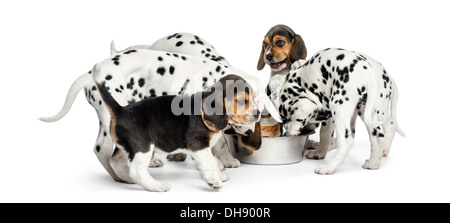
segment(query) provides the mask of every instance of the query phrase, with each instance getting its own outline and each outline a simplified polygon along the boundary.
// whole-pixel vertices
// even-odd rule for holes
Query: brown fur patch
[[[290,64],[290,60],[288,58],[291,52],[292,47],[292,43],[285,37],[280,35],[275,35],[273,38],[271,43],[272,47],[272,51],[274,59],[274,61],[280,62],[286,60],[286,63]],[[284,45],[280,47],[277,44],[278,41],[284,41]]]
[[[116,147],[111,157],[115,157],[121,154],[122,152],[122,150]]]
[[[233,100],[225,100],[226,102],[227,114],[229,115],[229,119],[235,123],[243,124],[247,123],[247,117],[246,112],[250,107],[250,103],[249,95],[246,91],[244,94],[238,92],[235,96]],[[239,101],[243,101],[246,103],[243,105],[239,104]]]
[[[281,135],[280,124],[280,123],[275,124],[277,125],[271,126],[261,126],[261,132],[262,136],[272,138],[277,137]]]

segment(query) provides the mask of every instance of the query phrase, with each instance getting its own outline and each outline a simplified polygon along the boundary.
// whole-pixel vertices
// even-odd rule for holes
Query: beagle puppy
[[[304,42],[301,36],[295,33],[289,26],[279,24],[273,27],[268,31],[264,38],[260,55],[257,66],[257,70],[262,70],[266,64],[270,66],[271,70],[271,78],[275,75],[286,75],[291,71],[292,67],[297,68],[299,65],[297,61],[301,59],[306,59],[307,55],[307,50]],[[284,134],[283,129],[280,123],[277,123],[271,127],[263,127],[263,132],[272,133],[271,137],[276,137]],[[305,126],[300,135],[309,135],[314,133],[318,125],[313,124]],[[314,149],[318,146],[318,143],[312,140],[308,140],[306,146],[307,150]],[[268,86],[266,89],[268,96],[272,92]],[[263,117],[263,120],[270,120],[269,117]]]
[[[111,96],[106,80],[101,84],[97,83],[97,87],[106,106],[111,115],[110,133],[116,145],[120,151],[116,151],[114,155],[125,150],[128,154],[129,177],[136,183],[150,191],[167,191],[171,188],[169,184],[155,180],[148,172],[148,167],[152,157],[154,149],[159,149],[169,153],[181,148],[189,150],[197,163],[203,178],[209,186],[218,189],[222,187],[222,181],[229,180],[225,173],[221,173],[217,162],[211,149],[221,138],[224,130],[232,128],[240,134],[241,140],[248,150],[258,150],[261,146],[260,113],[254,100],[256,95],[248,83],[242,77],[235,75],[227,75],[203,91],[190,95],[177,96],[169,95],[144,99],[138,102],[123,107]],[[91,72],[95,74],[101,72],[95,65]]]
[[[289,27],[285,25],[276,25],[269,30],[265,36],[262,45],[262,47],[257,67],[258,70],[262,70],[266,64],[270,66],[271,70],[271,77],[275,75],[280,74],[284,75],[288,74],[291,69],[291,65],[295,62],[301,59],[305,59],[307,56],[307,50],[304,42],[301,36],[297,34]]]

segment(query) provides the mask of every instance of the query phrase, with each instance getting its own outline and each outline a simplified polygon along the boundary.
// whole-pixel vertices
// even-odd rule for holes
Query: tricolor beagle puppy
[[[307,58],[307,50],[304,42],[301,36],[297,34],[289,27],[285,25],[276,25],[268,31],[264,38],[260,55],[257,66],[257,70],[262,70],[266,64],[270,66],[271,70],[271,78],[275,75],[286,75],[290,72],[292,68],[296,68],[300,66],[298,60]],[[318,125],[314,124],[305,126],[301,134],[302,135],[308,135],[314,133]],[[317,147],[318,143],[312,140],[308,140],[306,147],[308,149],[314,149]],[[283,129],[278,122],[278,124],[270,128],[280,128],[280,131],[268,131],[270,132],[274,132],[281,135],[284,134]],[[268,86],[266,90],[268,95],[272,94]],[[263,120],[268,120],[265,116]],[[276,135],[272,135],[273,138]]]
[[[291,69],[291,65],[295,62],[301,59],[305,59],[307,55],[307,50],[304,42],[301,36],[297,34],[289,27],[285,25],[276,25],[269,30],[265,36],[262,45],[262,47],[257,67],[258,70],[262,70],[266,64],[270,66],[271,70],[271,77],[275,75],[280,74],[284,75],[288,74]]]
[[[148,168],[155,147],[166,152],[171,152],[181,148],[185,148],[192,152],[193,157],[197,163],[203,178],[214,189],[222,188],[222,181],[229,180],[225,173],[221,173],[211,148],[217,143],[224,130],[232,127],[236,131],[245,135],[238,135],[247,149],[256,150],[261,147],[260,114],[258,107],[254,102],[256,95],[249,84],[242,78],[236,75],[227,75],[205,90],[192,95],[176,96],[163,96],[150,98],[122,107],[111,95],[105,80],[102,84],[96,83],[105,104],[111,115],[110,133],[119,150],[113,154],[119,154],[122,150],[128,152],[129,168],[129,177],[136,183],[150,191],[167,191],[171,188],[169,184],[155,180],[148,172]],[[95,65],[92,71],[95,77],[101,71]]]

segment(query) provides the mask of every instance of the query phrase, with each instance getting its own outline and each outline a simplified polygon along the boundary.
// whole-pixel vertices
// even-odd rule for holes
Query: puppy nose
[[[253,134],[253,131],[249,129],[249,131],[248,129],[245,133],[245,135],[249,135]]]
[[[267,60],[271,61],[273,58],[273,54],[267,54],[266,57]]]
[[[258,118],[260,114],[260,111],[259,110],[256,110],[256,112],[254,112],[254,116],[255,118]],[[256,114],[255,114],[256,113]]]

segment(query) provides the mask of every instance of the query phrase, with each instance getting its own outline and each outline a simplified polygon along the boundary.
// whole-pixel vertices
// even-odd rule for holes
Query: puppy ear
[[[259,59],[257,66],[257,68],[258,70],[262,70],[265,66],[264,58],[264,54],[265,52],[264,47],[262,47]]]
[[[224,96],[222,89],[217,89],[217,85],[213,92],[205,92],[202,101],[202,107],[201,112],[202,116],[202,120],[207,128],[213,132],[217,132],[223,130],[228,124],[228,117],[225,106],[224,102],[226,99]]]
[[[261,132],[262,136],[268,137],[271,138],[277,137],[281,135],[281,124],[273,119],[270,115],[262,117],[261,118],[260,124],[261,126]]]
[[[272,117],[274,119],[278,122],[282,122],[281,116],[279,114],[278,110],[267,95],[265,94],[260,94],[259,97],[259,109],[261,112],[265,108],[269,113]]]
[[[253,134],[246,136],[239,134],[238,135],[241,141],[243,146],[248,149],[252,151],[255,151],[260,149],[262,144],[262,139],[260,122],[256,122],[258,123],[255,123],[255,129],[253,133]]]
[[[113,41],[115,40],[111,41],[110,46],[110,54],[111,56],[115,56],[117,53],[117,51],[115,47],[115,42]]]
[[[307,50],[304,42],[300,35],[296,34],[294,35],[292,47],[289,58],[291,62],[292,63],[296,61],[301,59],[305,59],[307,56]]]

